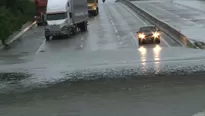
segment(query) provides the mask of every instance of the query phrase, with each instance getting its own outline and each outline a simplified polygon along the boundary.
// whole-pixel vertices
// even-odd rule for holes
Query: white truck
[[[50,40],[51,37],[68,36],[72,35],[70,34],[75,34],[79,29],[82,31],[87,31],[88,12],[87,4],[87,0],[48,0],[46,12],[46,20],[48,25],[45,28],[45,36],[46,40]]]

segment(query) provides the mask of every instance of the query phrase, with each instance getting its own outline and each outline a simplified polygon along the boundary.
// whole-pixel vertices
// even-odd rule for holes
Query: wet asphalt
[[[100,3],[100,11],[99,16],[89,18],[88,32],[78,34],[70,38],[56,39],[46,42],[43,33],[43,27],[35,27],[26,33],[7,50],[0,51],[0,77],[5,77],[1,79],[0,92],[0,116],[93,116],[126,116],[124,115],[134,116],[138,115],[143,116],[191,116],[205,109],[204,78],[204,74],[192,75],[175,75],[175,74],[199,70],[203,72],[205,68],[203,64],[204,60],[204,51],[183,48],[178,44],[166,35],[162,34],[161,44],[157,47],[154,45],[150,45],[139,47],[135,37],[135,32],[142,26],[151,24],[122,4],[110,0],[104,4]],[[171,72],[172,74],[167,76],[165,72]]]

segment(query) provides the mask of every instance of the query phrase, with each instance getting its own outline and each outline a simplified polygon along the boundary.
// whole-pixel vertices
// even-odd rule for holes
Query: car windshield
[[[152,32],[156,31],[156,28],[154,27],[143,27],[142,29],[141,27],[139,31],[142,32]]]
[[[0,0],[0,116],[205,116],[205,0],[97,0]]]
[[[48,21],[57,20],[65,19],[67,17],[67,13],[56,13],[52,14],[47,14],[47,19]]]

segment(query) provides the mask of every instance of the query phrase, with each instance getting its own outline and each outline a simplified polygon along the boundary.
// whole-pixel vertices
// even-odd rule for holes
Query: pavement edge
[[[36,25],[36,21],[32,21],[34,22],[28,22],[24,24],[20,30],[22,31],[17,31],[15,32],[11,35],[10,35],[6,41],[6,44],[9,44],[7,45],[11,44],[18,39],[29,30]],[[0,50],[4,49],[4,46],[0,40]]]
[[[127,0],[116,0],[116,2],[120,2],[126,5],[132,9],[134,11],[143,17],[147,20],[152,24],[155,25],[165,33],[171,37],[172,39],[184,47],[193,48],[201,48],[195,44],[194,43],[194,42],[190,40],[191,39],[181,33],[177,30],[173,28],[173,27],[162,21],[157,18],[144,10],[143,10],[138,6],[135,4],[134,4]]]

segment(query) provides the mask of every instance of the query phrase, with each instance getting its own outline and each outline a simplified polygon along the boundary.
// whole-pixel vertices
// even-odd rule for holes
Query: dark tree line
[[[8,36],[12,34],[14,32],[20,29],[23,24],[30,20],[32,20],[32,18],[35,14],[35,5],[32,1],[28,0],[0,0],[0,40],[4,40],[8,38]]]

